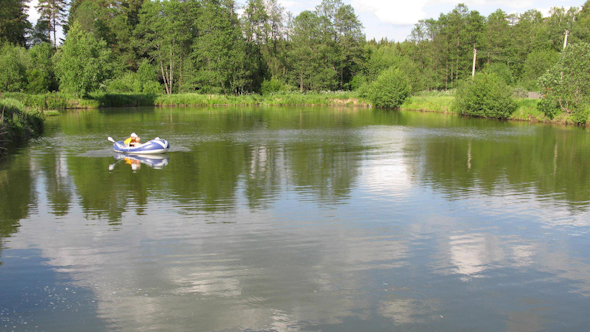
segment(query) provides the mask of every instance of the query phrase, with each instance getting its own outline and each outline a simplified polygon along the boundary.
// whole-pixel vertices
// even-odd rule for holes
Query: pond
[[[50,330],[303,331],[493,331],[588,330],[590,323],[590,134],[581,128],[463,118],[452,115],[356,108],[218,108],[132,108],[73,112],[49,119],[43,136],[15,150],[0,162],[0,330]],[[157,136],[170,140],[173,149],[165,155],[149,159],[114,154],[106,137],[122,139],[135,131],[144,141]]]

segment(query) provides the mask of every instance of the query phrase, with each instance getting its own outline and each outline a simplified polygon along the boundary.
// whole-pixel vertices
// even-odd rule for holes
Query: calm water
[[[590,133],[582,129],[461,118],[449,115],[358,109],[286,108],[150,108],[77,112],[49,119],[44,136],[15,151],[0,163],[0,330],[39,330],[318,331],[589,331],[590,323]],[[122,139],[134,130],[145,140],[158,136],[169,139],[174,149],[162,158],[141,160],[114,155],[106,136]]]

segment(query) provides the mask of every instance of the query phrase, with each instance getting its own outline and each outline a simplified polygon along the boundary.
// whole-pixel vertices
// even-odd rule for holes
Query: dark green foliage
[[[299,87],[300,92],[309,90],[318,91],[325,90],[350,89],[349,82],[360,70],[360,65],[363,55],[362,46],[365,40],[361,23],[351,7],[343,4],[340,0],[324,0],[314,11],[304,11],[293,20],[289,57],[292,70],[290,78],[290,83]]]
[[[292,88],[283,82],[275,78],[270,79],[272,80],[266,80],[262,83],[261,88],[261,93],[264,95],[281,92],[287,92],[292,90]]]
[[[76,21],[69,31],[68,37],[63,45],[55,56],[56,69],[57,75],[60,81],[60,90],[66,92],[75,94],[79,96],[85,96],[90,92],[95,91],[103,82],[111,77],[114,67],[114,59],[104,40],[97,40],[92,33],[84,32]]]
[[[51,43],[50,34],[51,32],[49,28],[49,24],[46,20],[39,19],[35,25],[32,29],[28,31],[27,37],[29,46],[33,46],[44,43]]]
[[[538,80],[543,94],[543,100],[539,104],[539,109],[544,112],[547,117],[552,118],[560,112],[567,114],[577,124],[586,124],[590,110],[590,44],[586,43],[578,43],[569,46],[562,54],[557,63],[544,75]]]
[[[42,132],[44,121],[44,116],[42,112],[34,108],[26,108],[20,101],[13,99],[6,98],[4,99],[0,99],[0,141],[13,140],[17,140],[37,135]]]
[[[368,98],[374,106],[384,108],[399,108],[410,95],[411,88],[406,77],[401,70],[394,67],[392,67],[385,71],[369,86],[367,96]]]
[[[554,50],[537,50],[528,54],[525,62],[521,80],[523,86],[531,91],[535,91],[539,89],[537,82],[538,78],[547,72],[559,59],[559,53]]]
[[[27,84],[27,71],[30,61],[28,54],[24,48],[19,46],[13,46],[9,44],[5,44],[0,47],[0,91],[21,92],[26,90]]]
[[[71,96],[68,96],[58,93],[32,94],[18,93],[5,93],[2,95],[8,98],[17,100],[22,103],[25,107],[30,108],[42,110],[57,110],[66,109],[69,105],[69,100]]]
[[[27,19],[27,15],[26,11],[27,7],[27,0],[3,0],[0,4],[0,43],[6,42],[22,46],[26,46],[26,31],[31,28],[31,24]]]
[[[485,66],[484,68],[484,72],[492,73],[503,80],[506,84],[511,85],[514,83],[514,76],[512,71],[510,67],[504,63],[500,62],[496,62]]]
[[[53,45],[56,46],[57,44],[57,30],[59,26],[63,26],[66,21],[66,10],[67,4],[65,0],[38,0],[38,4],[35,8],[39,13],[39,21],[47,24],[47,30],[48,34],[47,39],[51,41],[51,32],[53,32]]]
[[[139,22],[134,31],[134,43],[141,53],[147,55],[158,69],[167,94],[178,93],[185,83],[187,74],[193,67],[189,60],[192,44],[196,36],[196,28],[198,5],[195,1],[182,2],[177,0],[169,1],[145,1],[139,15]]]
[[[508,118],[518,107],[512,96],[513,90],[505,83],[503,79],[491,72],[483,72],[475,75],[474,79],[468,79],[460,84],[455,95],[456,99],[453,108],[456,112],[469,116],[504,119]]]
[[[52,62],[52,58],[54,54],[54,48],[48,43],[41,43],[43,44],[38,44],[29,50],[30,62],[30,66],[27,72],[27,79],[28,81],[27,92],[37,94],[57,90],[58,86],[57,80],[55,76],[53,63]]]
[[[158,94],[163,92],[164,90],[160,83],[155,80],[153,69],[147,61],[143,61],[137,73],[133,72],[128,72],[114,79],[107,82],[105,89],[107,93],[115,94],[122,93],[135,93]]]
[[[192,47],[191,57],[196,68],[193,82],[197,90],[209,93],[227,93],[240,94],[258,89],[253,78],[258,71],[257,67],[259,63],[256,59],[256,52],[249,48],[241,30],[235,8],[235,3],[231,0],[203,0],[199,9],[199,20],[197,21],[198,37]]]

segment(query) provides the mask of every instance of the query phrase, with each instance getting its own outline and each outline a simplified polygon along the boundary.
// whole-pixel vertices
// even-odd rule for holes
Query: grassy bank
[[[4,150],[8,142],[22,140],[39,134],[43,131],[44,117],[43,112],[35,108],[27,108],[24,104],[17,100],[8,98],[0,99],[0,155]]]
[[[401,107],[402,109],[409,110],[414,110],[431,112],[450,113],[456,113],[452,105],[454,101],[454,96],[444,93],[440,94],[434,93],[426,93],[410,97]],[[520,121],[545,122],[550,123],[570,124],[574,122],[563,114],[553,119],[547,118],[542,112],[537,109],[538,99],[531,99],[517,98],[516,101],[519,108],[510,116],[509,120]]]
[[[190,93],[169,95],[157,94],[117,94],[95,93],[85,98],[79,98],[75,96],[61,93],[50,93],[38,95],[32,95],[20,93],[4,93],[3,97],[19,100],[25,107],[44,110],[47,115],[55,115],[55,110],[78,109],[91,109],[107,107],[162,106],[352,106],[371,107],[370,102],[364,98],[360,98],[357,92],[341,92],[305,93],[291,92],[264,96],[255,94],[238,96]],[[441,92],[423,92],[409,98],[400,108],[407,110],[414,110],[431,112],[450,113],[454,112],[452,105],[454,101],[454,90]],[[537,108],[538,100],[530,99],[517,99],[518,109],[510,118],[510,120],[561,123],[572,123],[566,116],[559,116],[555,119],[551,120],[546,117]]]
[[[323,93],[286,93],[262,96],[253,94],[240,96],[203,94],[192,93],[168,95],[130,94],[117,94],[95,93],[83,98],[61,93],[51,93],[39,95],[32,95],[20,93],[4,93],[6,97],[18,100],[28,107],[32,107],[44,110],[89,109],[107,107],[152,106],[335,106],[339,105],[358,106],[370,106],[368,102],[359,98],[357,93],[351,92],[327,92]]]

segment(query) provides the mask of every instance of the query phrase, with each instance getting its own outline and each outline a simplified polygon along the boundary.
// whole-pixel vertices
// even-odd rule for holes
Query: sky
[[[462,1],[444,0],[341,0],[345,3],[352,5],[364,26],[367,39],[374,39],[388,38],[389,40],[402,41],[408,37],[414,25],[421,19],[438,18],[441,13],[449,13],[458,3],[464,3],[472,10],[476,10],[486,16],[500,8],[508,13],[522,13],[530,9],[537,9],[547,15],[551,7],[581,7],[586,0],[466,0]],[[322,0],[304,0],[300,1],[290,0],[278,0],[284,7],[295,15],[305,10],[313,10]]]
[[[462,1],[442,0],[341,0],[346,4],[352,5],[364,26],[367,39],[378,39],[385,38],[396,41],[403,41],[409,36],[414,24],[421,19],[436,18],[442,13],[447,13],[460,3],[464,3],[472,10],[476,10],[486,16],[498,9],[501,9],[508,13],[522,13],[530,9],[537,9],[547,15],[551,7],[581,7],[586,0],[466,0]],[[313,10],[322,0],[278,0],[282,5],[295,16],[305,10]],[[29,17],[31,22],[36,22],[38,15],[34,8],[38,0],[32,0],[30,4]],[[237,0],[237,4],[245,4],[245,0]]]

